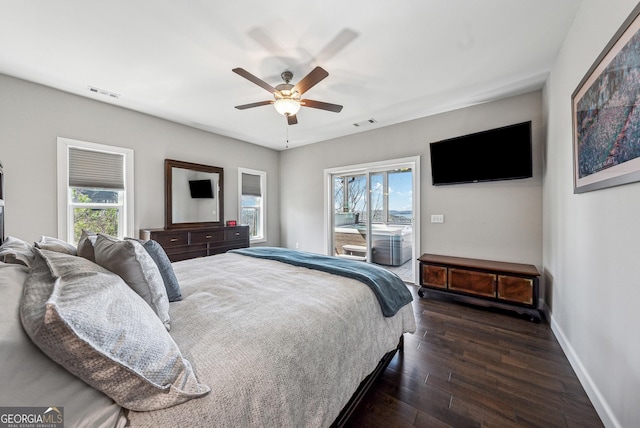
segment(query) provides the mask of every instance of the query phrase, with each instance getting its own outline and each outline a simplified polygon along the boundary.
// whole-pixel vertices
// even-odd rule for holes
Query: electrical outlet
[[[441,215],[436,215],[432,214],[431,217],[431,223],[444,223],[444,215],[440,214]]]

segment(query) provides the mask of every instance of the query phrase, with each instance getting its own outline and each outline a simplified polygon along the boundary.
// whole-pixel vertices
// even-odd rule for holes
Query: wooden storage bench
[[[422,298],[427,293],[446,295],[460,301],[511,310],[530,316],[532,321],[540,321],[541,317],[538,309],[539,273],[536,267],[532,265],[428,254],[424,254],[419,258],[420,266],[420,289],[418,293]]]

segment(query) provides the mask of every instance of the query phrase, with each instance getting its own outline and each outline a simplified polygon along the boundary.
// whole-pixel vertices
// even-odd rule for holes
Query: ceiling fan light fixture
[[[274,102],[274,106],[277,112],[284,116],[289,116],[296,115],[299,110],[300,110],[301,106],[300,101],[295,99],[287,98],[279,98]]]
[[[288,125],[294,125],[298,123],[296,115],[302,106],[339,113],[344,106],[308,99],[300,99],[303,94],[329,75],[327,71],[317,66],[301,80],[295,85],[289,83],[293,77],[292,71],[285,71],[280,75],[285,82],[274,87],[252,74],[241,68],[234,68],[232,71],[266,90],[273,95],[274,100],[256,102],[237,106],[234,107],[240,110],[272,104],[278,113],[286,117]]]

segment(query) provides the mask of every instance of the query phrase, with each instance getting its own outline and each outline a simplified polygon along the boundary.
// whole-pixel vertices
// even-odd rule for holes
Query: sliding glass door
[[[331,246],[330,252],[337,256],[380,265],[392,270],[408,282],[415,282],[415,235],[414,218],[416,212],[414,192],[417,186],[416,179],[416,159],[410,161],[382,163],[333,169],[327,172],[330,185],[331,211],[328,221],[328,240]]]
[[[335,204],[333,237],[334,247],[334,255],[356,260],[365,261],[370,260],[369,253],[369,247],[368,218],[369,214],[368,205],[368,174],[336,174],[332,176],[334,186],[333,191]]]

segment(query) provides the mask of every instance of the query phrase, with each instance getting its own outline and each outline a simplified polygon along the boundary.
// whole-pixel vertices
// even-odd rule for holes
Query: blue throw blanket
[[[367,285],[375,294],[385,317],[390,317],[396,314],[399,309],[413,300],[412,295],[403,281],[395,274],[379,266],[368,263],[312,253],[275,247],[254,247],[232,250],[228,252],[249,256],[273,260],[298,266],[304,267],[359,280]]]

